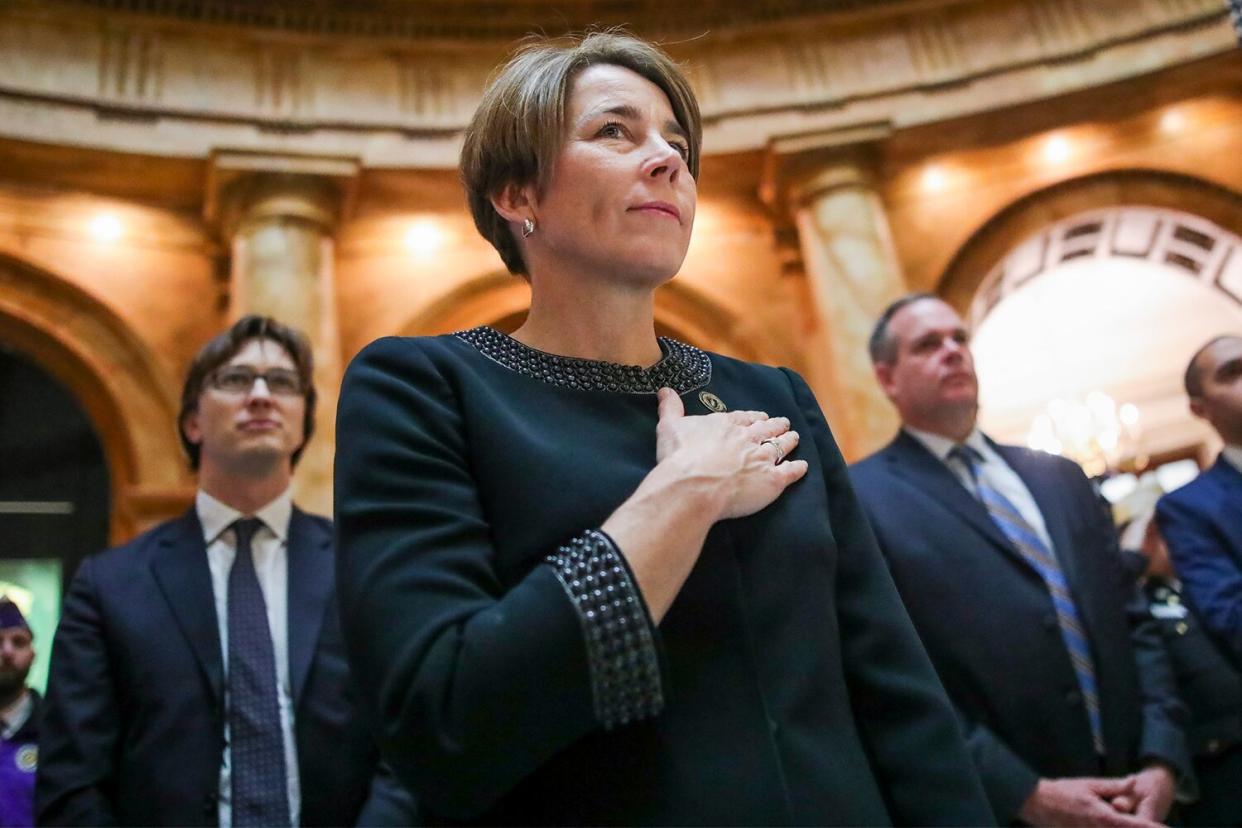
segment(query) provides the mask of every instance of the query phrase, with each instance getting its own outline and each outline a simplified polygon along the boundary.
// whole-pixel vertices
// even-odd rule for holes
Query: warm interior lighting
[[[697,205],[693,225],[693,229],[690,242],[689,255],[694,257],[718,255],[720,242],[720,238],[717,234],[721,227],[721,218],[718,205],[714,205],[705,202]]]
[[[1196,230],[1217,244],[1242,242],[1227,230],[1187,214],[1134,207],[1070,217],[1015,245],[981,287],[975,305],[972,346],[980,389],[980,426],[1000,442],[1027,443],[1055,452],[1054,439],[1068,456],[1068,435],[1057,432],[1047,405],[1054,399],[1085,402],[1096,390],[1116,400],[1118,466],[1131,471],[1147,467],[1150,457],[1185,456],[1214,439],[1207,425],[1187,413],[1182,379],[1189,357],[1202,345],[1206,331],[1238,330],[1242,316],[1235,302],[1221,300],[1220,287],[1209,274],[1189,279],[1184,264],[1166,261],[1161,235],[1167,222]],[[1104,436],[1105,429],[1093,427],[1089,434]],[[1096,403],[1106,422],[1112,417]],[[1065,429],[1072,418],[1062,411]],[[1065,256],[1066,251],[1090,254]]]
[[[699,203],[696,207],[694,218],[693,227],[694,232],[704,231],[711,232],[718,229],[719,221],[719,216],[715,208],[705,203]]]
[[[1046,140],[1043,147],[1043,155],[1045,160],[1050,163],[1059,164],[1064,162],[1070,158],[1072,148],[1069,139],[1062,135],[1053,135]]]
[[[1117,467],[1123,458],[1133,458],[1140,469],[1144,466],[1147,458],[1141,447],[1142,434],[1138,424],[1139,414],[1137,407],[1129,402],[1119,407],[1110,395],[1094,389],[1082,400],[1053,399],[1044,411],[1033,418],[1026,441],[1029,447],[1068,457],[1079,463],[1089,475],[1096,476]]]
[[[404,243],[409,251],[418,255],[428,255],[437,251],[444,244],[444,234],[438,224],[430,220],[420,220],[409,226],[404,235]]]
[[[123,232],[123,226],[119,218],[111,213],[102,213],[92,218],[88,225],[89,234],[98,242],[107,243],[113,242],[119,239]]]
[[[1186,118],[1183,112],[1178,109],[1168,109],[1162,114],[1159,124],[1162,131],[1168,133],[1174,133],[1182,131],[1186,123]]]
[[[921,183],[924,190],[931,192],[936,192],[942,190],[946,183],[946,174],[942,167],[935,165],[930,165],[924,171],[921,178]]]

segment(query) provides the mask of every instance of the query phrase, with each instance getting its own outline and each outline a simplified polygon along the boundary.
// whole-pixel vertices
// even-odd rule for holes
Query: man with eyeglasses
[[[313,432],[315,399],[310,346],[303,334],[266,317],[247,316],[205,345],[190,367],[181,398],[179,434],[200,483],[194,505],[184,515],[82,563],[69,589],[53,646],[36,787],[37,820],[42,824],[325,825],[410,823],[414,818],[411,801],[383,769],[355,702],[337,617],[331,523],[298,510],[289,494],[293,468]]]

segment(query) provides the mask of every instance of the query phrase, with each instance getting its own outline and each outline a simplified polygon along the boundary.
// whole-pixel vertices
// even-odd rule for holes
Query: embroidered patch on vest
[[[34,745],[27,745],[19,749],[15,754],[15,764],[20,771],[27,773],[33,773],[36,771],[38,762],[38,748]]]

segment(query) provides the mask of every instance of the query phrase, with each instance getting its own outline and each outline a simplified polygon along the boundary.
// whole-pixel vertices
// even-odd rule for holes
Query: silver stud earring
[[[536,229],[536,224],[534,220],[530,218],[523,219],[522,228],[522,234],[523,238],[528,238],[533,235]]]

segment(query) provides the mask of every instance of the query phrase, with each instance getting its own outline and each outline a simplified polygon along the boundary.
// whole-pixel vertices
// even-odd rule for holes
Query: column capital
[[[330,236],[340,221],[348,216],[355,199],[361,167],[357,159],[343,157],[291,155],[228,150],[217,150],[209,157],[204,215],[226,241],[247,223],[277,218],[295,218],[312,224]]]
[[[887,120],[813,132],[775,136],[769,140],[765,153],[763,173],[760,184],[760,198],[781,216],[788,216],[791,210],[831,190],[846,186],[873,187],[880,144],[892,134],[892,126]]]

